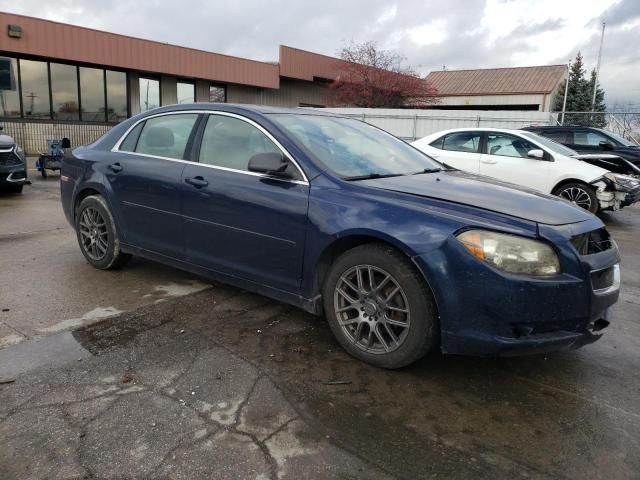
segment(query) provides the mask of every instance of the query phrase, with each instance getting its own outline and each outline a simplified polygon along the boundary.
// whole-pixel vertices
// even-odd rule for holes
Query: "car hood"
[[[13,147],[15,143],[14,139],[10,136],[4,134],[0,134],[0,149],[5,149]]]
[[[356,181],[360,185],[417,196],[452,202],[492,211],[544,224],[558,225],[581,222],[592,218],[592,214],[564,200],[529,189],[500,181],[491,178],[454,170],[452,171],[364,180]]]

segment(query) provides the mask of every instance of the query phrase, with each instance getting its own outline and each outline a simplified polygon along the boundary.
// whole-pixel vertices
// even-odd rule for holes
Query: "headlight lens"
[[[560,271],[559,260],[553,249],[548,245],[542,242],[508,234],[504,234],[482,230],[468,230],[457,235],[457,239],[475,256],[499,269],[509,273],[539,276],[557,275]]]
[[[630,176],[617,174],[613,173],[607,173],[603,176],[610,181],[615,185],[617,189],[621,190],[625,190],[634,189],[640,187],[640,181]]]

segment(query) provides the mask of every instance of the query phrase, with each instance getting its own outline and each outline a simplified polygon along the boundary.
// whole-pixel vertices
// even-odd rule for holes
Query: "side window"
[[[445,137],[443,136],[430,143],[430,146],[442,150]]]
[[[609,141],[608,138],[601,134],[595,132],[589,131],[574,131],[574,143],[578,145],[591,146],[599,146],[600,141]]]
[[[265,135],[255,127],[247,122],[236,118],[219,115],[210,115],[205,128],[200,151],[199,159],[200,163],[237,170],[248,171],[249,160],[255,155],[261,153],[282,153],[280,149]]]
[[[143,121],[134,127],[120,145],[119,150],[123,151],[134,152],[139,137],[145,122]]]
[[[519,137],[503,134],[487,133],[487,154],[512,157],[527,158],[528,150],[537,149],[539,148]]]
[[[568,143],[567,140],[567,132],[565,131],[560,131],[551,130],[547,131],[544,131],[543,135],[546,137],[559,143]]]
[[[446,135],[444,139],[442,149],[444,150],[473,153],[478,153],[480,144],[481,132],[460,132]]]
[[[134,149],[135,152],[145,154],[177,159],[183,159],[188,141],[197,118],[198,114],[175,114],[150,118],[145,121]],[[129,140],[128,136],[125,142]],[[130,135],[134,133],[133,130]]]

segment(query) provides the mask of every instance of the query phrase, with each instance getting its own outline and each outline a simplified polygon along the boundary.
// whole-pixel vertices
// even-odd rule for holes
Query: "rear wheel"
[[[564,185],[555,190],[554,194],[560,197],[564,198],[593,213],[597,212],[599,208],[598,200],[594,189],[586,184],[578,182],[572,182]]]
[[[323,291],[325,313],[334,334],[344,349],[352,355],[368,363],[385,368],[397,368],[410,364],[425,355],[436,344],[438,331],[436,308],[430,291],[421,275],[403,254],[388,246],[380,244],[367,244],[348,251],[338,258],[328,274]]]
[[[131,255],[124,253],[120,250],[120,243],[114,220],[103,197],[95,195],[84,198],[77,209],[75,224],[78,242],[84,256],[91,265],[99,269],[115,269],[124,266],[130,259]]]

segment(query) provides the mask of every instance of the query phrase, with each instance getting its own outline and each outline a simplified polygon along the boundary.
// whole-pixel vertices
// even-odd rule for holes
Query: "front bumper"
[[[448,240],[442,249],[416,258],[416,262],[426,275],[434,292],[440,316],[442,349],[444,353],[487,356],[504,355],[508,356],[574,349],[598,340],[611,320],[611,307],[619,298],[619,255],[616,247],[595,254],[579,256],[567,238],[564,244],[553,243],[559,250],[563,274],[554,277],[540,278],[506,274],[474,258],[454,239]]]
[[[12,167],[9,169],[4,169],[0,170],[0,185],[21,185],[27,183],[28,181],[26,169],[24,165],[20,166]]]

